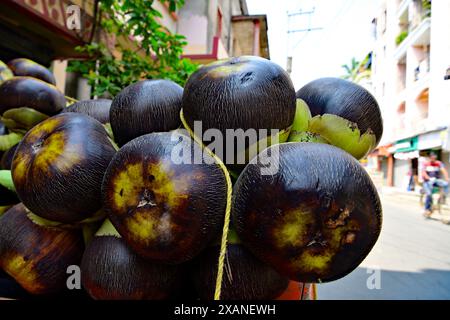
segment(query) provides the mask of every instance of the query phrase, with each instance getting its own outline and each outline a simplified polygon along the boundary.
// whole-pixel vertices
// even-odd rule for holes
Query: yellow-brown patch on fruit
[[[297,247],[307,245],[309,236],[308,233],[308,226],[314,222],[314,217],[311,211],[300,208],[296,208],[289,211],[285,213],[282,220],[277,224],[273,230],[273,236],[276,241],[277,246],[280,248],[290,247],[293,246]]]
[[[325,273],[329,268],[335,254],[339,252],[342,245],[350,244],[354,242],[356,239],[359,226],[356,220],[352,219],[347,219],[350,215],[345,209],[340,217],[345,216],[346,220],[344,224],[340,218],[339,223],[330,225],[325,224],[325,226],[322,230],[322,235],[320,238],[321,247],[306,247],[294,262],[294,265],[305,272],[313,272],[319,274]]]
[[[240,62],[233,64],[227,64],[219,66],[210,70],[209,70],[207,74],[213,78],[224,78],[236,73],[237,73],[243,69],[246,65]]]
[[[113,180],[113,202],[117,210],[115,211],[118,213],[126,213],[128,207],[136,206],[138,201],[138,197],[140,196],[141,190],[144,186],[143,174],[143,167],[142,163],[130,163],[126,165],[125,170],[120,171],[117,175]]]
[[[11,254],[3,257],[3,269],[11,276],[22,286],[29,292],[34,293],[38,293],[43,287],[39,282],[39,277],[34,267],[33,263],[25,258],[19,254]]]
[[[59,126],[61,125],[61,119],[59,118],[50,118],[38,124],[33,128],[29,131],[26,139],[30,144],[34,143],[38,141],[52,132]]]
[[[14,160],[12,173],[14,183],[20,183],[26,179],[27,173],[30,166],[30,163],[32,159],[30,154],[26,153],[20,153]]]
[[[187,176],[182,175],[176,176],[173,170],[163,162],[155,163],[151,163],[148,167],[148,172],[151,177],[151,189],[158,203],[164,201],[170,208],[174,208],[181,204],[181,202],[188,198],[187,192],[189,185]],[[196,181],[200,180],[202,179],[198,175]]]
[[[312,272],[320,274],[324,272],[330,267],[330,263],[333,257],[333,253],[330,249],[325,249],[319,252],[315,252],[311,249],[306,249],[299,257],[295,262],[296,265],[300,267],[302,271],[307,272]]]
[[[55,167],[61,172],[66,172],[72,168],[73,166],[81,161],[83,152],[82,147],[75,143],[67,141],[67,138],[64,132],[61,131],[55,132],[48,136],[41,146],[37,146],[35,156],[34,165],[42,171],[46,171],[49,166]]]
[[[329,244],[333,249],[334,250],[338,250],[339,248],[345,241],[344,241],[348,233],[350,232],[354,233],[354,237],[356,237],[356,234],[359,229],[359,226],[356,220],[352,219],[349,219],[345,225],[340,226],[336,228],[328,228],[324,229],[324,235],[330,237]]]
[[[125,220],[127,231],[133,236],[131,237],[147,243],[150,242],[158,237],[158,232],[157,228],[158,224],[158,220],[154,218],[150,212],[145,210],[140,210],[140,211],[129,217]]]

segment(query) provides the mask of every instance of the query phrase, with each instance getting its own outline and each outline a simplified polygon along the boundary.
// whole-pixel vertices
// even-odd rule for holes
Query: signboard
[[[420,135],[418,138],[418,142],[417,146],[418,150],[424,150],[443,147],[446,137],[447,131],[445,130],[443,131],[437,131],[424,134]]]
[[[401,140],[396,143],[395,142],[394,148],[395,146],[395,152],[408,152],[417,150],[418,138],[419,137],[413,137],[413,138]]]
[[[43,22],[51,29],[58,33],[78,41],[82,40],[87,41],[89,37],[93,23],[93,18],[82,9],[87,5],[92,6],[92,1],[82,0],[83,6],[74,5],[73,1],[65,0],[6,0],[20,10],[36,20]],[[70,18],[73,18],[73,15],[80,15],[76,18],[80,21],[78,28],[72,28]]]

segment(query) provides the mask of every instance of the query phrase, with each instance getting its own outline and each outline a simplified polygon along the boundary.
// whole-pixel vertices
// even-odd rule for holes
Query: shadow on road
[[[343,279],[334,282],[318,285],[318,300],[333,299],[360,299],[365,300],[369,299],[404,300],[426,300],[430,299],[445,300],[450,299],[450,271],[429,269],[425,269],[418,272],[408,272],[385,270],[373,271],[375,270],[364,268],[358,268]],[[376,289],[378,283],[380,288]],[[368,285],[373,288],[369,290]],[[375,278],[379,275],[379,279]]]

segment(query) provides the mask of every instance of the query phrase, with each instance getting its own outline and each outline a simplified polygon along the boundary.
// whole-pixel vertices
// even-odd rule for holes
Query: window
[[[222,29],[223,19],[222,13],[220,9],[221,8],[218,8],[217,13],[217,25],[216,36],[221,37],[222,33]]]

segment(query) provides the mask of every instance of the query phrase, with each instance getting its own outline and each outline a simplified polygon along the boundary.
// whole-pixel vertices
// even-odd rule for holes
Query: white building
[[[373,90],[381,106],[384,120],[384,132],[378,153],[379,167],[385,174],[387,184],[404,188],[409,172],[418,175],[420,171],[419,156],[432,149],[440,152],[441,159],[448,164],[450,146],[447,127],[450,127],[450,81],[443,80],[450,65],[450,0],[444,0],[421,0],[384,0],[374,20],[376,31],[376,40],[373,54],[372,71]]]

